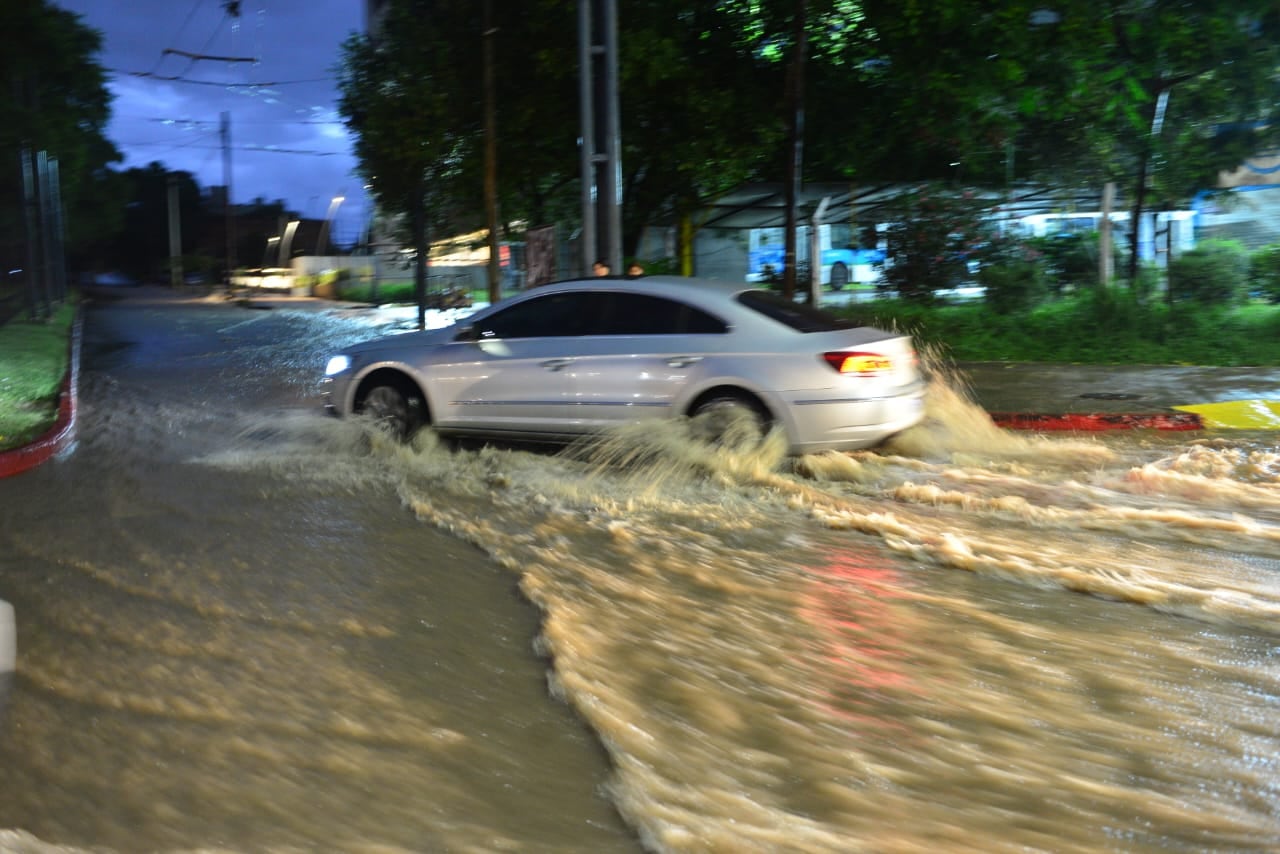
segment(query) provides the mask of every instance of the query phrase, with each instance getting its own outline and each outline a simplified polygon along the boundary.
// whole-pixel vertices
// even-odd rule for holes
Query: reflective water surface
[[[0,483],[0,592],[18,611],[19,665],[0,737],[0,849],[104,848],[121,851],[1265,851],[1279,843],[1280,452],[1273,433],[1036,435],[1000,431],[942,375],[931,390],[929,421],[879,451],[785,459],[771,446],[742,452],[693,444],[676,424],[555,452],[443,445],[425,434],[410,448],[386,442],[360,424],[318,417],[311,383],[328,347],[377,330],[340,313],[131,302],[97,307],[89,317],[81,445],[71,458]]]

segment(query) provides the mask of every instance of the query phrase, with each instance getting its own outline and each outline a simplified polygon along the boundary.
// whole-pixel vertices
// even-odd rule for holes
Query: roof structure
[[[824,198],[828,200],[822,219],[824,223],[878,221],[880,212],[895,199],[922,185],[900,183],[876,185],[852,185],[848,183],[808,183],[797,192],[798,217],[804,224],[809,221]],[[781,183],[755,183],[742,185],[705,204],[694,218],[700,228],[738,229],[784,227],[786,223],[786,187]],[[1098,211],[1101,205],[1101,192],[1085,192],[1020,184],[1007,191],[974,191],[975,196],[989,200],[994,211],[1016,218],[1038,214]]]

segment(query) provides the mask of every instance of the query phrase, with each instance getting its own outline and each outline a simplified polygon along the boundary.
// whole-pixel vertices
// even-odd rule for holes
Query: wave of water
[[[612,797],[649,848],[665,851],[1131,850],[1135,848],[1266,850],[1280,835],[1275,768],[1278,674],[1268,656],[1280,627],[1276,515],[1276,452],[1262,437],[1186,442],[1155,435],[1100,440],[1020,435],[998,430],[960,394],[941,384],[931,393],[929,422],[880,451],[783,459],[775,445],[740,454],[692,444],[677,426],[632,431],[552,457],[488,449],[456,454],[427,439],[411,450],[388,450],[403,501],[418,518],[477,545],[513,573],[545,617],[539,645],[553,662],[555,690],[599,733],[615,767]]]

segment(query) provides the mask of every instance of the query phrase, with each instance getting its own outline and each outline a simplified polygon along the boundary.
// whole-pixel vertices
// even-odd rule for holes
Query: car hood
[[[402,333],[373,339],[345,348],[344,352],[351,354],[366,354],[408,347],[417,348],[435,346],[452,340],[462,327],[458,323],[450,326],[436,329]]]

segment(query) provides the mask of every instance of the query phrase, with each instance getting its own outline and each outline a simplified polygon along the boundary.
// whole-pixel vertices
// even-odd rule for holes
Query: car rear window
[[[812,333],[854,328],[859,325],[854,321],[836,316],[806,304],[790,301],[778,294],[763,290],[747,290],[737,295],[737,300],[743,305],[759,313],[802,333]]]

